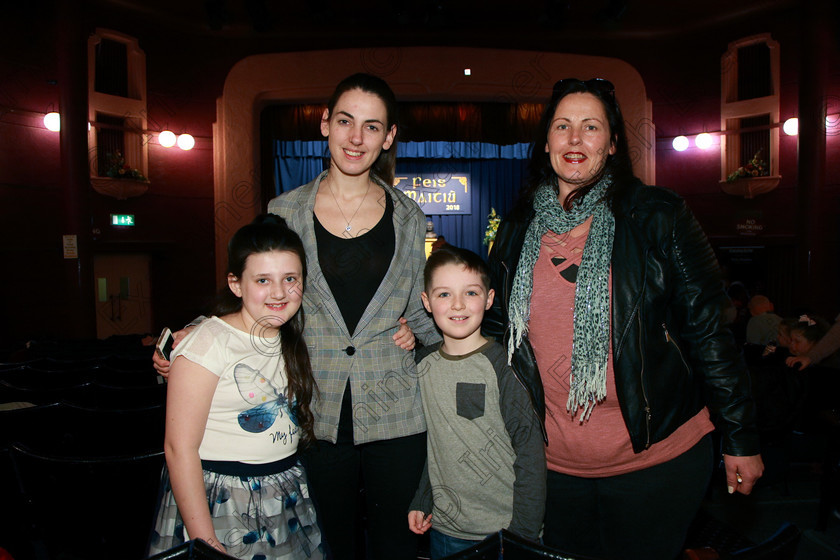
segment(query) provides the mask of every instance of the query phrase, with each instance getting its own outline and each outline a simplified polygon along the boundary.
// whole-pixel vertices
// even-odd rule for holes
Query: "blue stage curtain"
[[[485,257],[488,249],[483,243],[491,207],[503,218],[515,203],[517,193],[526,173],[528,150],[528,144],[498,145],[474,142],[408,142],[399,144],[396,175],[411,175],[419,173],[469,174],[471,182],[471,215],[431,215],[436,234],[445,236],[448,243],[469,249]],[[290,190],[308,182],[323,169],[328,152],[326,141],[288,141],[277,143],[275,154],[276,186],[278,194]]]
[[[326,141],[276,141],[275,146],[274,162],[275,174],[275,196],[306,184],[326,168],[328,164],[329,153]]]

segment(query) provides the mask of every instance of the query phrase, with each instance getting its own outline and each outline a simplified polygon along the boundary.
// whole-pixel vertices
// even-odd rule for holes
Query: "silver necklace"
[[[349,220],[348,220],[343,212],[333,191],[331,187],[331,183],[328,181],[328,188],[334,200],[338,209],[346,223],[345,231],[349,233],[352,230],[351,223],[359,211],[367,196],[371,186],[371,182],[369,179],[367,188],[363,197],[358,207]]]

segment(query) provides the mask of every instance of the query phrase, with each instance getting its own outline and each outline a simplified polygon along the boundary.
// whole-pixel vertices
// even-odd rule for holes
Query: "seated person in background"
[[[797,317],[785,318],[780,323],[777,339],[766,346],[764,356],[756,357],[745,350],[745,355],[751,373],[759,427],[765,436],[770,432],[781,432],[793,428],[799,431],[812,431],[819,426],[818,411],[833,407],[830,403],[837,398],[831,394],[837,390],[836,376],[826,375],[825,369],[817,366],[808,369],[808,373],[802,373],[789,365],[793,359],[808,352],[823,336],[828,326],[822,319],[805,315]]]
[[[431,528],[430,555],[433,560],[461,551],[503,528],[535,541],[540,538],[545,508],[546,468],[542,430],[538,416],[524,388],[507,362],[506,350],[497,342],[483,338],[480,330],[484,313],[493,303],[494,291],[489,288],[489,268],[479,256],[468,250],[447,246],[430,255],[425,268],[423,302],[443,334],[443,343],[423,348],[417,355],[417,368],[427,426],[427,463],[408,515],[409,530],[421,535]]]
[[[774,306],[767,296],[761,295],[755,295],[749,300],[748,307],[751,316],[746,325],[746,343],[764,346],[776,339],[779,325],[783,318],[773,312]]]
[[[819,426],[819,411],[836,408],[840,402],[840,376],[833,370],[814,365],[798,375],[806,375],[809,384],[808,395],[805,408],[807,416],[807,427]],[[798,319],[797,324],[790,328],[790,352],[793,357],[803,356],[812,349],[825,335],[829,329],[828,323],[823,319],[815,316],[801,315]],[[790,361],[789,357],[786,362]]]
[[[752,371],[755,367],[762,370],[770,367],[785,367],[784,361],[791,355],[788,348],[790,343],[790,329],[798,323],[798,317],[786,317],[778,322],[774,336],[765,344],[761,345],[746,342],[743,348],[743,353],[746,364]]]
[[[775,434],[783,434],[800,425],[808,389],[808,378],[793,370],[784,363],[790,357],[791,331],[799,325],[799,317],[786,317],[779,322],[775,336],[763,347],[756,344],[745,344],[744,355],[751,377],[756,408],[758,427],[762,434],[762,442],[772,441]]]
[[[789,357],[786,362],[788,366],[793,367],[797,366],[800,371],[810,366],[810,365],[819,363],[825,367],[836,369],[840,369],[840,328],[840,314],[835,318],[835,322],[818,342],[810,346],[810,349],[806,350],[798,355]]]
[[[828,330],[828,325],[826,321],[819,317],[806,315],[801,315],[796,324],[790,327],[790,339],[789,350],[793,357],[804,355],[814,347],[824,336]]]
[[[790,333],[792,328],[798,324],[799,319],[796,317],[785,317],[779,324],[776,338],[768,343],[764,348],[762,354],[762,358],[766,358],[771,357],[775,360],[783,361],[791,355],[789,348],[791,341]]]

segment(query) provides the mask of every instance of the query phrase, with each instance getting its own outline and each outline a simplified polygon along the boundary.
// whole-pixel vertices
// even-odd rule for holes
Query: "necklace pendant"
[[[351,225],[348,224],[345,229],[346,232],[350,232],[351,230]]]

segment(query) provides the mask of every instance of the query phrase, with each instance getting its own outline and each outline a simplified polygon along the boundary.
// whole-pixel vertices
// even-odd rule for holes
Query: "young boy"
[[[484,312],[492,305],[494,293],[489,287],[489,272],[483,260],[473,252],[447,245],[430,256],[425,267],[423,302],[442,332],[442,344],[418,350],[418,373],[427,427],[427,464],[408,516],[409,529],[423,535],[431,526],[430,551],[433,560],[467,548],[501,529],[507,529],[533,541],[540,537],[545,505],[546,465],[542,432],[538,418],[524,389],[507,363],[507,354],[499,343],[485,339],[480,332]]]

